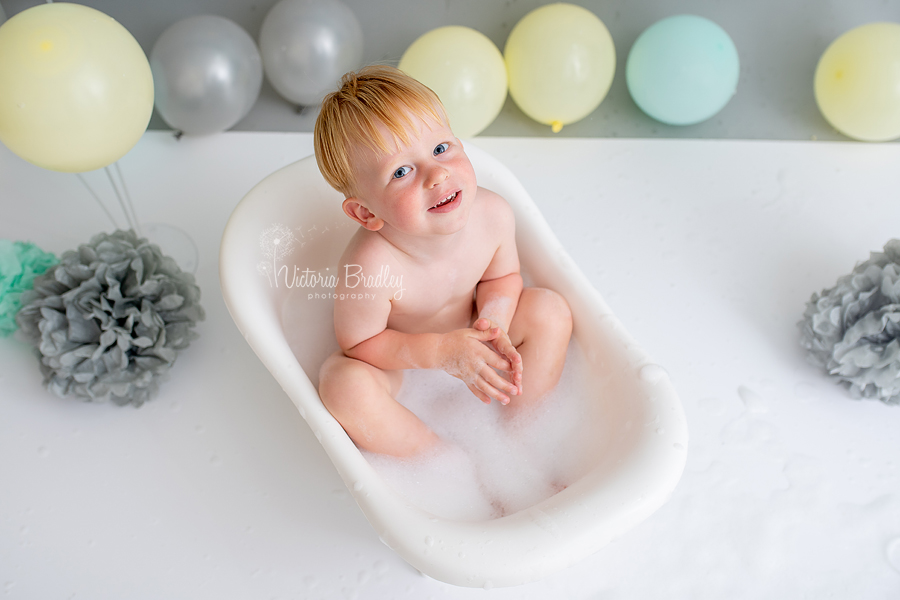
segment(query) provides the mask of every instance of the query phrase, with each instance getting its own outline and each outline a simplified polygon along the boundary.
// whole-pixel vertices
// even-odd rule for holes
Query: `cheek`
[[[422,200],[415,194],[408,191],[405,191],[397,196],[393,205],[394,210],[398,216],[402,219],[418,212]]]
[[[471,185],[477,185],[474,169],[468,159],[465,159],[465,164],[462,168],[462,172],[466,175],[464,175],[466,179]]]
[[[462,156],[455,158],[452,164],[452,168],[456,173],[460,177],[471,180],[475,179],[474,169],[467,156],[463,155]]]

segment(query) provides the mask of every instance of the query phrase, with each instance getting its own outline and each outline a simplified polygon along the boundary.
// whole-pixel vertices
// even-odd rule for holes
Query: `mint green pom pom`
[[[43,273],[58,262],[54,255],[43,251],[33,244],[25,242],[14,242],[7,240],[0,240],[0,337],[7,337],[16,330],[17,326],[15,318],[16,314],[21,307],[20,296],[24,291],[32,289],[35,277]]]

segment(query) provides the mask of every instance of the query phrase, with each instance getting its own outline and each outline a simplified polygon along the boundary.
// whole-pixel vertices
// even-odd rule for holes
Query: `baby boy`
[[[453,135],[441,103],[431,90],[394,68],[375,65],[344,76],[340,90],[326,97],[315,126],[314,140],[317,163],[327,182],[344,195],[343,212],[360,226],[341,258],[340,265],[353,265],[353,285],[365,274],[390,273],[390,277],[372,278],[382,286],[349,290],[350,277],[340,278],[334,310],[335,333],[341,350],[330,356],[321,368],[319,390],[323,403],[357,445],[364,450],[397,456],[412,456],[427,452],[441,443],[437,435],[416,416],[396,401],[404,369],[440,369],[460,379],[481,402],[499,401],[510,416],[535,405],[559,381],[572,328],[570,309],[561,295],[546,289],[523,287],[515,240],[513,211],[501,196],[477,186],[474,170],[459,140]]]

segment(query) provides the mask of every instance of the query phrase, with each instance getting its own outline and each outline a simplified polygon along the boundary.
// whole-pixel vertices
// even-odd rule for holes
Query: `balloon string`
[[[123,213],[130,228],[135,230],[135,226],[124,202],[122,195],[113,178],[108,165],[104,170],[114,191]]]
[[[134,221],[135,227],[139,235],[143,236],[139,220],[137,215],[121,169],[117,160],[114,164],[120,182],[123,190],[125,199]]]
[[[76,175],[107,216],[112,223],[114,228],[119,229],[119,226],[110,212],[94,191],[88,184],[84,178],[81,173],[76,173]]]

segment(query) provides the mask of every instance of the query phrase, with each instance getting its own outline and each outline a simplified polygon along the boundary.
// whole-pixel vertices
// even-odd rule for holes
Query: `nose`
[[[444,182],[449,176],[449,171],[443,166],[439,164],[435,164],[430,170],[426,179],[426,186],[429,188],[433,188]]]

